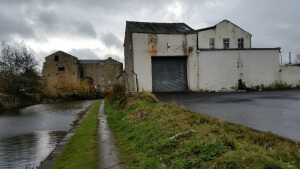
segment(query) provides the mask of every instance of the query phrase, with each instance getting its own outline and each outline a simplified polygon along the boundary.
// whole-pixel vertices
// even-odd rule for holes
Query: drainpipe
[[[136,82],[137,92],[139,92],[139,88],[137,75],[132,69],[132,73],[136,76]]]
[[[200,79],[198,78],[200,78],[199,75],[200,71],[199,68],[200,70],[199,65],[199,55],[200,51],[198,48],[197,53],[197,91],[199,92],[200,91],[199,86]]]
[[[250,35],[250,48],[252,48],[252,35]]]
[[[197,91],[199,92],[200,91],[199,86],[200,79],[198,78],[200,78],[199,75],[200,71],[199,68],[200,70],[199,63],[199,55],[200,51],[199,46],[198,42],[199,44],[198,39],[198,31],[197,34],[197,52],[196,50],[197,56]]]

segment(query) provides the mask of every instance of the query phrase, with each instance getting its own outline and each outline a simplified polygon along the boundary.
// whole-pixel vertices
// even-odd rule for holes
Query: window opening
[[[59,56],[57,55],[55,55],[55,61],[59,61]]]
[[[215,38],[210,38],[209,43],[210,48],[213,49],[215,48]]]
[[[60,72],[64,72],[65,71],[65,67],[63,65],[59,65],[58,68],[59,73]]]
[[[244,47],[244,39],[243,38],[239,38],[238,41],[238,47],[239,49],[243,49]]]
[[[229,49],[229,38],[224,38],[223,41],[223,48],[225,49]]]

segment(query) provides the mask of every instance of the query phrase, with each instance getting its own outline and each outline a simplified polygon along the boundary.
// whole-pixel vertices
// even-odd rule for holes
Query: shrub
[[[107,99],[110,101],[114,101],[121,100],[124,98],[125,94],[125,89],[119,84],[116,84],[112,85],[108,91],[107,95]]]

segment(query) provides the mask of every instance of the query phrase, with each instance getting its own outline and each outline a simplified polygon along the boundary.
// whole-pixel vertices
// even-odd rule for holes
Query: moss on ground
[[[270,133],[264,132],[259,132],[243,126],[234,124],[230,124],[224,121],[203,115],[190,112],[174,104],[159,103],[147,94],[142,94],[130,97],[119,101],[111,102],[107,101],[105,107],[105,111],[108,115],[109,124],[113,131],[117,140],[117,144],[121,151],[122,158],[125,162],[126,168],[235,168],[300,168],[300,150],[299,145],[295,142],[282,139]]]
[[[53,169],[81,169],[85,168],[88,169],[98,168],[98,151],[97,142],[98,136],[97,138],[98,124],[98,113],[100,101],[96,101],[93,105],[90,111],[81,124],[74,135],[69,141],[66,146],[63,152],[58,158],[54,164]]]

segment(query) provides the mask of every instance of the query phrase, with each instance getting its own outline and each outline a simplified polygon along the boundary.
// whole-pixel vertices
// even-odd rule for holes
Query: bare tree
[[[38,63],[35,59],[33,50],[29,47],[23,42],[20,44],[22,45],[21,49],[17,49],[8,45],[8,44],[2,41],[0,59],[0,90],[5,93],[14,97],[19,97],[32,95],[40,92],[42,87],[39,76],[37,71],[37,67]]]

